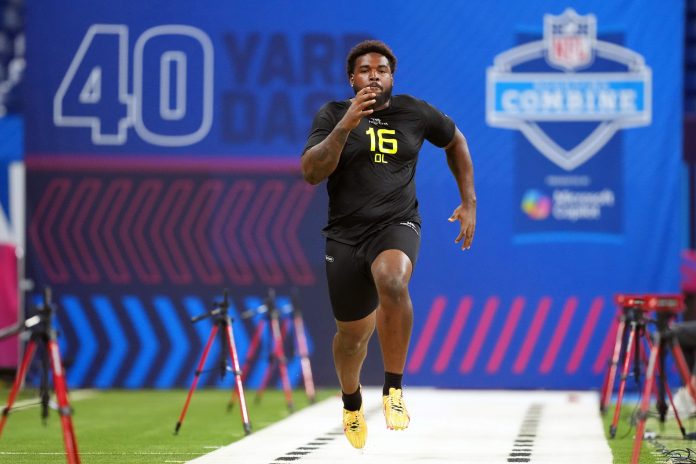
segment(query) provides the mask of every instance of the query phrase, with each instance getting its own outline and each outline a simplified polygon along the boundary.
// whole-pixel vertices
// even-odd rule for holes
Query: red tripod
[[[682,295],[617,295],[616,302],[623,310],[617,330],[614,352],[604,383],[601,395],[600,408],[604,413],[610,401],[619,364],[622,365],[617,401],[612,422],[609,429],[610,438],[615,438],[626,384],[632,360],[633,360],[633,375],[637,384],[640,383],[641,370],[648,362],[645,347],[653,354],[656,350],[656,346],[651,339],[647,327],[648,323],[657,323],[658,331],[666,329],[669,322],[683,307]],[[684,428],[673,401],[673,397],[665,375],[664,357],[661,362],[650,371],[646,378],[645,388],[651,387],[655,381],[654,374],[656,369],[662,381],[658,384],[657,407],[661,422],[664,422],[668,408],[665,396],[668,398],[683,436],[685,436]],[[673,352],[679,367],[679,358],[683,359],[683,355],[675,339],[676,348]],[[656,312],[657,320],[648,318],[651,312]],[[665,345],[663,339],[663,345],[657,349],[664,354]],[[688,370],[680,373],[686,372],[685,383],[689,385]],[[649,394],[643,400],[649,402]]]
[[[291,294],[291,298],[293,310],[293,318],[297,347],[301,362],[301,366],[306,394],[311,404],[315,402],[315,390],[312,373],[307,340],[302,313],[300,308],[298,291],[294,289]]]
[[[283,333],[280,322],[280,309],[276,306],[275,299],[275,291],[270,288],[264,306],[269,321],[272,339],[272,347],[270,361],[256,395],[255,401],[259,403],[266,387],[270,380],[273,373],[274,367],[278,368],[285,396],[287,408],[291,412],[295,411],[292,396],[292,391],[287,368],[287,360],[284,350]]]
[[[229,351],[232,363],[232,371],[235,377],[235,384],[237,396],[240,402],[240,410],[244,431],[247,436],[251,433],[251,426],[246,405],[240,368],[231,324],[232,320],[228,314],[229,302],[227,289],[225,290],[222,302],[216,303],[215,307],[211,312],[192,318],[192,322],[197,322],[206,318],[211,317],[214,323],[194,376],[193,381],[178,421],[175,427],[174,433],[177,434],[183,422],[190,402],[196,387],[215,337],[219,332],[223,346],[221,368],[223,376],[228,369],[225,359],[224,348],[226,346]]]
[[[242,318],[250,318],[257,314],[265,314],[267,317],[258,321],[247,352],[244,364],[246,368],[243,374],[243,381],[250,370],[249,366],[259,350],[268,323],[271,328],[270,364],[266,369],[256,400],[259,401],[271,377],[275,366],[279,367],[286,398],[288,409],[292,412],[293,408],[291,388],[286,366],[287,362],[284,352],[283,336],[287,333],[287,321],[281,325],[279,320],[281,315],[286,315],[292,313],[292,319],[296,345],[296,353],[299,354],[305,390],[310,403],[314,403],[316,395],[309,356],[308,343],[297,290],[293,289],[291,293],[291,305],[279,309],[275,303],[275,292],[271,289],[266,300],[265,304],[256,309],[247,311],[242,314]],[[234,404],[234,396],[228,404],[228,408],[232,408]]]
[[[647,296],[631,296],[627,297],[633,300],[633,304],[641,304],[656,312],[656,330],[653,336],[645,383],[640,406],[631,463],[638,464],[649,406],[651,395],[657,386],[657,409],[660,421],[664,423],[667,410],[667,405],[665,399],[665,392],[668,396],[684,439],[687,435],[676,410],[667,382],[666,369],[666,357],[669,351],[673,355],[675,363],[680,375],[692,398],[696,401],[696,391],[690,382],[690,370],[687,365],[684,355],[676,337],[670,329],[670,324],[683,309],[683,295],[649,295]],[[660,377],[659,384],[655,377],[656,370]]]
[[[615,437],[627,381],[632,360],[633,358],[633,374],[635,382],[639,385],[641,373],[641,363],[646,358],[643,344],[650,342],[647,331],[647,312],[636,306],[633,300],[624,301],[622,296],[618,296],[616,301],[622,308],[622,313],[617,331],[615,347],[610,366],[606,375],[601,396],[600,408],[604,413],[609,403],[613,390],[617,371],[620,363],[622,364],[617,401],[612,422],[609,429],[609,434],[611,438]]]
[[[65,375],[56,338],[56,333],[52,326],[54,310],[51,301],[51,291],[47,286],[44,290],[44,306],[37,308],[36,314],[25,321],[24,326],[16,331],[29,330],[31,335],[6,405],[2,412],[2,417],[0,421],[0,435],[1,435],[9,413],[21,388],[34,355],[37,349],[37,345],[43,347],[41,354],[41,372],[40,391],[43,421],[47,419],[50,393],[48,383],[49,364],[52,372],[59,413],[61,420],[67,464],[79,464],[80,460],[76,439],[71,418],[72,409],[69,403]]]

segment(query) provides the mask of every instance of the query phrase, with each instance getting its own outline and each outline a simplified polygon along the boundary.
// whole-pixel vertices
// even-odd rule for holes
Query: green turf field
[[[244,437],[238,406],[228,412],[227,405],[231,395],[231,390],[199,389],[195,393],[179,435],[175,436],[173,431],[186,398],[187,390],[92,390],[71,392],[71,400],[75,412],[73,418],[82,464],[120,463],[177,463],[184,462]],[[35,404],[15,409],[10,415],[0,440],[0,463],[34,463],[41,464],[66,463],[59,416],[51,409],[46,427],[42,423],[35,391],[23,391],[20,399]],[[689,456],[688,448],[696,448],[696,442],[682,440],[675,420],[669,420],[662,426],[655,417],[648,418],[646,430],[658,433],[655,442],[644,441],[640,464],[655,464],[666,461],[659,456],[658,449],[663,449],[675,456]],[[255,391],[247,391],[247,400],[253,429],[258,430],[289,415],[282,391],[267,390],[259,405],[254,402]],[[635,404],[625,403],[615,439],[608,439],[616,464],[630,463],[635,431],[630,419],[635,410]],[[309,404],[303,391],[294,391],[295,409],[305,408]],[[604,428],[606,436],[613,416],[613,406],[604,417]],[[337,390],[320,390],[318,400],[337,394]],[[688,419],[685,424],[687,432],[696,431],[696,419]],[[0,391],[1,406],[6,403],[8,388],[4,386]],[[671,461],[683,463],[696,461],[696,453],[689,454],[693,460]]]
[[[613,419],[615,408],[613,404],[603,416],[603,421],[604,431],[613,454],[614,464],[627,464],[631,462],[633,448],[635,436],[635,428],[631,423],[631,418],[636,410],[635,404],[627,403],[625,401],[622,407],[616,435],[614,439],[609,438],[609,428]],[[646,441],[644,441],[642,446],[640,460],[640,464],[655,464],[656,462],[652,452],[655,448]],[[646,424],[646,430],[654,426],[652,418]]]
[[[652,404],[651,413],[646,424],[646,432],[654,434],[655,438],[650,440],[644,440],[640,457],[640,464],[649,464],[668,463],[683,464],[696,462],[696,441],[683,439],[676,420],[668,418],[664,423],[659,422]],[[631,422],[631,418],[637,410],[636,403],[625,403],[621,411],[621,416],[618,424],[616,438],[609,439],[608,430],[613,418],[614,410],[613,405],[603,418],[605,432],[614,457],[614,464],[626,464],[631,462],[632,453],[635,436],[635,428]],[[696,417],[691,417],[683,422],[686,432],[696,432]]]
[[[232,393],[228,390],[197,389],[194,395],[179,434],[175,436],[173,432],[187,394],[187,390],[100,390],[71,392],[71,402],[75,411],[73,418],[82,463],[171,463],[184,462],[244,437],[241,418],[238,407],[228,412],[227,405]],[[47,425],[43,426],[40,415],[40,407],[36,406],[12,410],[0,439],[0,463],[30,463],[43,464],[66,463],[59,416],[51,409]],[[282,392],[268,389],[259,405],[254,402],[255,391],[246,391],[246,397],[253,430],[258,430],[289,415]],[[295,391],[294,395],[295,409],[301,409],[309,404],[303,391]],[[331,390],[318,391],[318,401],[338,392]],[[5,387],[0,392],[0,399],[4,407],[9,391]],[[22,394],[21,400],[30,399],[35,393],[28,391]]]

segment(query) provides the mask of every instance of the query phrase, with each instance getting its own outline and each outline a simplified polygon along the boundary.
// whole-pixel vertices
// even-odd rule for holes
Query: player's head
[[[368,86],[372,86],[377,94],[375,107],[380,108],[390,99],[393,85],[393,75],[396,69],[397,59],[389,47],[383,42],[376,40],[367,40],[358,44],[349,51],[346,63],[346,68],[350,84],[355,93]]]

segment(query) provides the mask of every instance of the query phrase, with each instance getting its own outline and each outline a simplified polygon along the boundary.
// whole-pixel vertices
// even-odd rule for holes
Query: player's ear
[[[355,86],[354,85],[354,76],[355,75],[351,74],[350,73],[349,80],[351,87]]]

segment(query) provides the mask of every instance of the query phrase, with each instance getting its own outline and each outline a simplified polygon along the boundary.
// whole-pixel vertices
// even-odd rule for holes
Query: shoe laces
[[[402,395],[400,390],[394,390],[393,395],[390,391],[390,395],[388,396],[390,409],[400,414],[404,414],[405,410],[403,403]]]
[[[346,427],[349,431],[354,432],[358,432],[360,429],[360,411],[349,411],[350,415],[350,418],[346,425]]]

